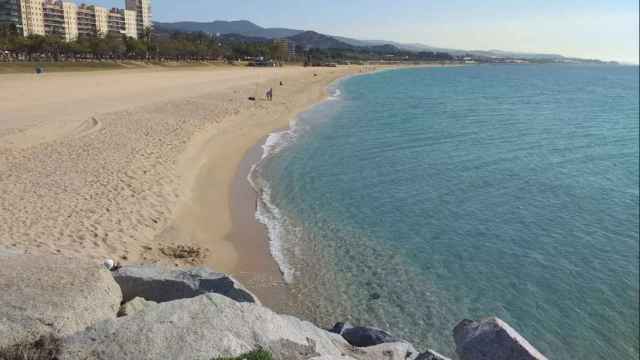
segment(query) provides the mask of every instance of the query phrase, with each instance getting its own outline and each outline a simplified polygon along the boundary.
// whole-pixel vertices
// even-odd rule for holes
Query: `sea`
[[[256,218],[267,227],[272,254],[280,266],[289,291],[288,312],[328,327],[338,321],[381,328],[414,343],[418,349],[430,348],[454,358],[455,352],[452,330],[460,320],[496,316],[506,321],[550,359],[639,359],[639,72],[637,66],[547,64],[543,65],[488,65],[402,69],[350,77],[331,85],[331,98],[294,119],[289,129],[271,134],[263,147],[265,152],[248,177],[259,194]]]

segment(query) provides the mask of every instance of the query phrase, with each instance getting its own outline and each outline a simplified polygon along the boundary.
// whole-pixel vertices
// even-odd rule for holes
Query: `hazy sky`
[[[572,56],[639,63],[639,9],[638,0],[446,0],[439,1],[421,0],[243,0],[152,0],[155,21],[177,21],[184,20],[201,21],[246,19],[266,27],[286,27],[364,39],[378,39],[422,43],[434,46],[472,50],[498,49],[503,50],[556,53]],[[101,5],[123,7],[124,0],[86,0]]]

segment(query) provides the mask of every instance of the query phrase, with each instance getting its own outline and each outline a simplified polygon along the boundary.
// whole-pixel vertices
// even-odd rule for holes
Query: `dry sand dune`
[[[47,74],[41,77],[30,75],[0,75],[0,246],[36,253],[58,253],[103,259],[107,257],[135,261],[203,262],[227,271],[236,265],[238,258],[233,245],[225,241],[225,234],[230,230],[229,189],[239,162],[248,149],[271,130],[286,126],[294,114],[322,99],[327,84],[340,76],[360,70],[355,68],[319,69],[289,67],[276,69],[227,68],[214,70],[128,71]],[[273,102],[247,100],[249,96],[261,96],[267,87],[275,87],[275,98]],[[186,253],[187,259],[175,259],[179,245],[194,246],[196,253]],[[198,260],[197,250],[207,256]],[[286,86],[277,86],[283,80]]]

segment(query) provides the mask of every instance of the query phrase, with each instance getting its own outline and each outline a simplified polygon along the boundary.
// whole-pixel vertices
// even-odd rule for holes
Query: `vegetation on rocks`
[[[60,354],[61,340],[53,335],[46,335],[32,343],[23,343],[14,345],[0,350],[0,360],[56,360]]]
[[[238,357],[228,358],[218,358],[212,360],[271,360],[273,359],[271,354],[267,351],[259,349],[239,356]]]

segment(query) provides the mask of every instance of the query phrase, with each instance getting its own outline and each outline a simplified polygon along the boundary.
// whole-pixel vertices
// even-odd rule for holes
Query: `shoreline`
[[[287,118],[288,125],[274,128],[263,136],[249,149],[237,166],[237,171],[230,189],[231,198],[230,209],[232,220],[231,230],[226,238],[241,253],[250,254],[251,261],[242,263],[230,270],[231,274],[258,296],[265,305],[276,311],[286,313],[290,298],[288,292],[288,286],[286,282],[280,265],[274,257],[271,248],[272,243],[266,225],[256,220],[256,208],[260,195],[251,185],[248,180],[252,167],[259,163],[264,150],[263,146],[271,135],[291,129],[292,121],[296,120],[300,115],[321,104],[331,99],[330,91],[331,87],[351,78],[380,72],[396,70],[411,67],[379,67],[358,72],[348,73],[334,79],[325,85],[323,98]],[[435,66],[420,66],[424,67],[437,67]]]
[[[229,273],[242,282],[268,306],[277,310],[286,300],[286,288],[280,270],[269,249],[270,243],[263,225],[255,220],[257,194],[246,179],[249,171],[262,154],[262,145],[267,137],[275,131],[288,128],[293,118],[329,98],[328,87],[337,80],[366,70],[359,67],[345,67],[336,69],[310,68],[305,71],[311,79],[303,82],[285,78],[283,87],[274,79],[264,87],[274,87],[274,102],[255,101],[268,109],[235,115],[223,122],[232,124],[242,121],[246,126],[231,126],[216,133],[204,133],[198,136],[180,162],[191,168],[185,186],[191,189],[191,196],[179,206],[171,223],[158,237],[158,243],[187,237],[192,244],[212,249],[202,263],[221,272]]]
[[[273,262],[270,251],[257,251],[255,244],[244,246],[233,238],[233,186],[240,164],[252,148],[261,145],[260,140],[275,130],[286,128],[295,116],[328,98],[327,87],[337,79],[375,70],[358,66],[331,68],[307,68],[293,66],[273,69],[240,68],[207,70],[58,73],[37,77],[27,74],[4,75],[0,88],[8,94],[0,102],[7,119],[0,127],[0,168],[5,176],[0,177],[0,206],[7,220],[0,224],[0,248],[39,255],[50,254],[89,258],[97,260],[112,259],[126,264],[155,263],[179,267],[204,266],[244,278],[243,273],[270,274],[280,279],[279,271],[267,271]],[[261,100],[267,88],[274,88],[274,102]],[[52,92],[61,88],[67,89],[64,97],[51,97]],[[255,222],[253,210],[243,210],[247,221]],[[269,246],[263,235],[259,246]],[[251,263],[262,264],[263,268],[246,265]],[[261,253],[260,262],[254,254]],[[248,101],[254,95],[258,101]]]
[[[251,185],[248,179],[253,167],[259,162],[264,152],[263,145],[271,133],[265,136],[252,147],[248,151],[242,160],[234,177],[231,192],[231,204],[230,208],[232,219],[231,230],[227,237],[241,253],[249,256],[250,260],[243,263],[232,272],[233,276],[250,290],[270,308],[276,311],[283,311],[283,307],[288,301],[288,295],[287,286],[279,265],[273,256],[270,248],[271,244],[266,227],[256,219],[256,207],[259,200],[259,194]],[[279,130],[274,128],[274,132]]]

